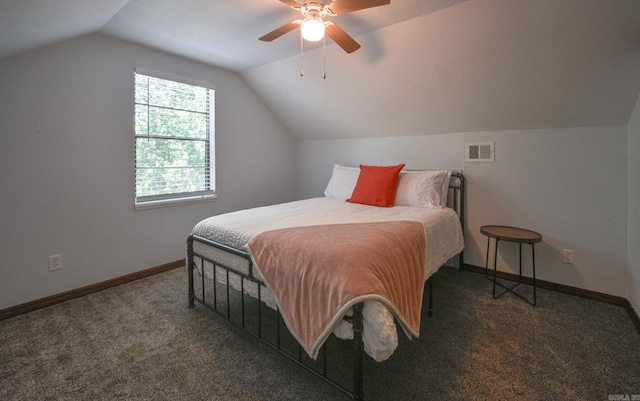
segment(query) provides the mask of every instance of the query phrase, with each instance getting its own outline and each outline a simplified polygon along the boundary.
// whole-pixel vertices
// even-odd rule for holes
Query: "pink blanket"
[[[424,282],[426,238],[423,223],[409,221],[395,221],[376,223],[342,224],[288,228],[265,232],[255,237],[247,244],[256,266],[262,274],[268,287],[272,290],[287,326],[311,357],[315,359],[322,345],[337,323],[354,304],[367,300],[379,300],[387,306],[408,333],[418,337]]]

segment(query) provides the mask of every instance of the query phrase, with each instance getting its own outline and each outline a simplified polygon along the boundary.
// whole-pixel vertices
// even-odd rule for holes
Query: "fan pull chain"
[[[301,47],[300,45],[301,50],[300,55],[301,53],[300,62],[300,76],[302,77],[304,76],[303,61],[303,53],[304,53],[303,49],[303,45],[304,41],[302,35],[300,37],[300,41]]]
[[[323,38],[323,79],[326,79],[326,35],[324,35]]]

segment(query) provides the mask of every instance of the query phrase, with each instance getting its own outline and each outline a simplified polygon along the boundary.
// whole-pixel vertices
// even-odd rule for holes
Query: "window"
[[[185,201],[200,201],[215,198],[214,137],[214,90],[204,84],[191,82],[173,77],[169,78],[157,73],[144,73],[137,69],[135,76],[135,208],[150,207]]]

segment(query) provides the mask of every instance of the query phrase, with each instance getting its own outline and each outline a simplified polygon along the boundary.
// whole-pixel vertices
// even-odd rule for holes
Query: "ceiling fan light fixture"
[[[301,34],[304,39],[308,41],[315,42],[320,40],[324,37],[325,31],[325,25],[320,16],[318,15],[308,15],[304,20],[301,25]]]
[[[302,13],[302,19],[297,19],[283,25],[259,38],[262,41],[270,42],[300,27],[301,31],[300,42],[302,51],[304,41],[319,41],[325,39],[325,34],[347,53],[351,53],[359,49],[360,45],[346,32],[333,21],[322,21],[327,16],[331,17],[356,11],[390,4],[391,0],[278,0],[282,3]]]

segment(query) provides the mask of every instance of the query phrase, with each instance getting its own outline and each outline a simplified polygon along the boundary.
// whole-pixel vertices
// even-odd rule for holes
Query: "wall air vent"
[[[480,143],[466,143],[466,162],[494,162],[494,142],[484,142]]]

